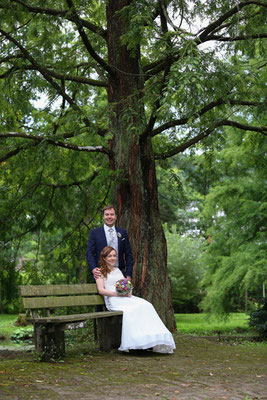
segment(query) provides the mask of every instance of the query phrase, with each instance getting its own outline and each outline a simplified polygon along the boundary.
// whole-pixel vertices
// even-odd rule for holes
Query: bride
[[[115,266],[117,255],[116,250],[110,246],[106,246],[101,252],[99,264],[101,275],[96,281],[98,292],[104,296],[107,309],[112,311],[119,310],[123,312],[121,344],[118,350],[127,352],[132,349],[149,349],[155,352],[164,353],[172,353],[175,348],[175,344],[172,335],[163,323],[151,303],[143,299],[130,294],[123,296],[117,294],[115,287],[116,282],[120,279],[124,277],[119,268]]]

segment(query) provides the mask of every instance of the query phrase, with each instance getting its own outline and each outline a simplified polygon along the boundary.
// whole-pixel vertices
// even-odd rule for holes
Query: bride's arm
[[[109,296],[118,297],[118,295],[117,293],[110,290],[104,288],[104,279],[102,275],[101,277],[100,277],[96,279],[96,283],[99,294],[106,296]]]

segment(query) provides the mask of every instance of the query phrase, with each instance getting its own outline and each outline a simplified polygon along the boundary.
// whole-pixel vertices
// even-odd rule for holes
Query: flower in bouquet
[[[132,285],[131,280],[130,282],[127,278],[123,278],[119,280],[118,280],[115,285],[116,291],[119,295],[125,295],[129,294],[132,290]]]

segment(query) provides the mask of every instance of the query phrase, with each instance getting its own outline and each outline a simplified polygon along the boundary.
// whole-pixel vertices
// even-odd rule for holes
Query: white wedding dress
[[[128,351],[132,349],[150,349],[155,352],[164,353],[173,353],[173,349],[175,349],[175,343],[172,335],[163,323],[151,303],[141,298],[132,295],[131,297],[126,297],[122,296],[118,297],[109,296],[105,296],[105,302],[108,310],[119,310],[123,311],[122,329],[121,344],[118,350],[123,351]],[[104,278],[104,287],[107,289],[115,292],[115,283],[120,279],[124,277],[119,268],[116,268]]]

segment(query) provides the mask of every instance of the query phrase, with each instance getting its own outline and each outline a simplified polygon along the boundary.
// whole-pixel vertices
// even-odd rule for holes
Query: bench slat
[[[65,295],[84,294],[97,293],[97,289],[96,284],[72,284],[70,285],[23,285],[19,286],[19,292],[22,297],[26,296],[26,297],[54,295]]]
[[[27,318],[27,321],[37,323],[69,323],[73,322],[84,321],[88,319],[93,319],[97,318],[110,317],[116,315],[121,315],[124,313],[121,311],[102,311],[100,312],[96,312],[81,314],[77,314],[62,316],[47,317],[33,318]]]
[[[40,297],[36,298],[26,297],[22,298],[22,303],[24,308],[29,309],[55,308],[61,307],[76,306],[100,305],[105,304],[103,297],[99,295],[83,295],[81,296],[76,296],[54,297]]]

